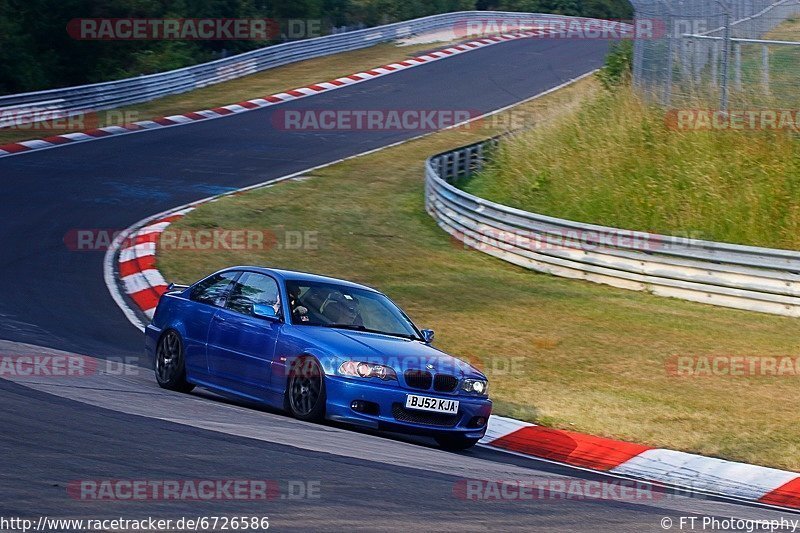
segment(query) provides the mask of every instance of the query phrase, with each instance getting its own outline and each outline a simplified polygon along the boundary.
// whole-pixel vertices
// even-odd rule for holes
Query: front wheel
[[[306,421],[321,421],[325,417],[326,397],[324,374],[318,362],[314,358],[307,357],[297,361],[292,367],[287,388],[287,399],[286,403],[289,411],[295,418]]]
[[[155,373],[157,381],[160,387],[179,392],[190,392],[195,386],[186,380],[185,360],[182,342],[177,332],[170,330],[163,334],[158,343],[155,361]]]
[[[435,439],[441,448],[452,451],[459,451],[468,449],[475,445],[480,439],[478,438],[468,438],[461,435],[445,435],[435,437]]]

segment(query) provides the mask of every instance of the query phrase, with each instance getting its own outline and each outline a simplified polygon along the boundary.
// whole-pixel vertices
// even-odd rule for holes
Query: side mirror
[[[280,321],[280,319],[272,306],[267,304],[259,303],[253,305],[252,314],[256,317],[265,319],[271,321]]]
[[[421,331],[423,339],[425,343],[429,344],[433,341],[434,337],[434,331],[430,329],[422,329]]]

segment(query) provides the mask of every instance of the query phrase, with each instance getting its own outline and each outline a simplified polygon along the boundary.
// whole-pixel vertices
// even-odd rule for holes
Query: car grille
[[[407,370],[404,374],[405,381],[408,387],[423,390],[428,390],[431,386],[433,378],[430,372],[418,370]]]
[[[459,422],[460,414],[453,414],[429,412],[407,409],[400,403],[394,403],[392,406],[392,413],[395,419],[399,421],[423,425],[446,427],[453,427]]]
[[[451,392],[455,390],[458,384],[458,380],[455,376],[444,374],[437,374],[434,379],[434,390],[441,392]]]

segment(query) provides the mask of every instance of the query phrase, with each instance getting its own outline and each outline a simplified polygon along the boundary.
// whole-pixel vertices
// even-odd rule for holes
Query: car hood
[[[313,338],[315,344],[341,361],[354,360],[386,365],[400,372],[410,369],[425,369],[440,373],[445,373],[461,376],[484,378],[483,374],[466,362],[419,341],[366,332],[314,327],[312,331],[310,327],[305,336]]]

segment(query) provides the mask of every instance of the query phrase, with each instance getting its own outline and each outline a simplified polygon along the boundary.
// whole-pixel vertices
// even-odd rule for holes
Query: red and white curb
[[[155,118],[123,125],[98,128],[75,133],[68,133],[45,138],[0,145],[0,157],[4,157],[81,142],[96,140],[109,137],[189,124],[201,121],[220,118],[280,104],[348,86],[478,49],[508,41],[525,38],[540,37],[554,32],[548,28],[486,37],[398,62],[385,65],[332,80],[271,95],[211,109]]]
[[[487,446],[568,465],[706,493],[782,507],[800,509],[800,474],[771,468],[729,461],[665,449],[661,449],[568,431],[548,428],[508,418],[493,415],[490,419],[487,433],[480,443]]]
[[[130,233],[124,240],[119,249],[117,262],[118,276],[123,289],[147,318],[151,319],[161,295],[166,291],[168,284],[156,267],[156,251],[159,237],[170,224],[192,211],[195,207],[188,207],[159,218]]]

